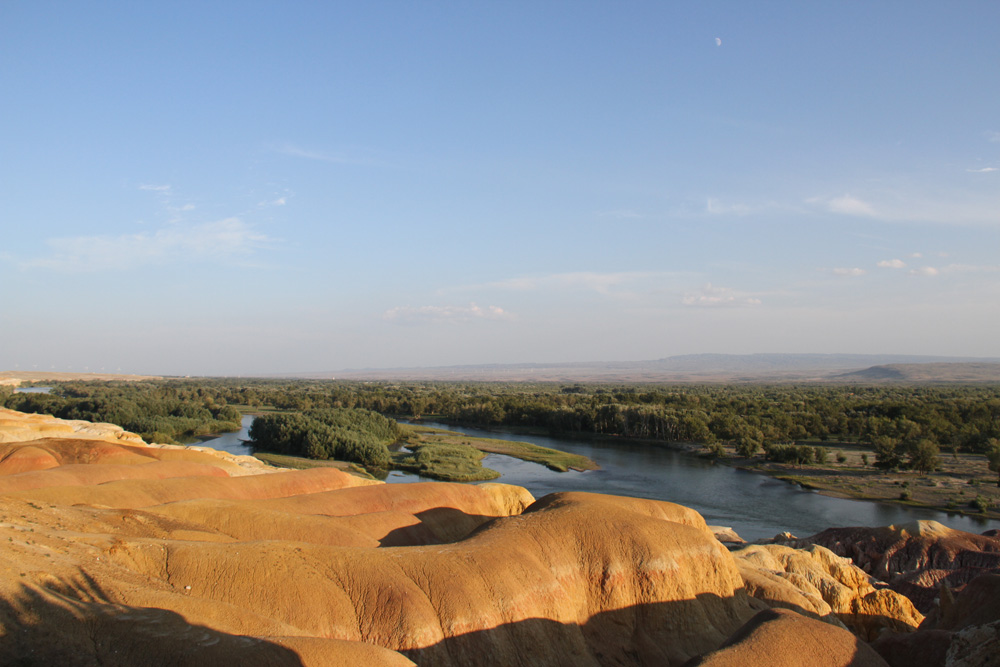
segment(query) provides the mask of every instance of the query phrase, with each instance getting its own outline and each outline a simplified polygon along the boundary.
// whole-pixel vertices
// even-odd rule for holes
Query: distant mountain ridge
[[[336,372],[294,373],[284,377],[418,381],[423,380],[483,381],[638,382],[940,382],[954,381],[1000,382],[1000,358],[958,357],[921,355],[833,354],[797,354],[761,353],[744,355],[724,354],[702,354],[680,355],[645,361],[582,362],[462,365],[416,368],[374,369],[348,369]]]

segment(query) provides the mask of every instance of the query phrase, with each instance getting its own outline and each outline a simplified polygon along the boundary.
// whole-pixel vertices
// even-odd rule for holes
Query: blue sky
[[[702,2],[41,3],[0,4],[0,280],[4,281],[0,368],[212,375],[461,364],[651,359],[684,353],[823,352],[1000,356],[1000,87],[998,83],[1000,4],[993,2],[766,3]]]

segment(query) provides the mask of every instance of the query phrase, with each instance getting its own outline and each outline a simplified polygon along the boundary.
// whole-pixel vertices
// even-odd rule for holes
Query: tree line
[[[581,433],[697,443],[716,449],[725,442],[742,455],[790,456],[787,446],[832,441],[872,445],[877,466],[924,468],[942,450],[988,455],[1000,446],[1000,385],[849,386],[831,385],[709,385],[543,383],[355,382],[312,380],[228,379],[224,378],[113,383],[62,383],[50,394],[12,394],[5,399],[10,408],[111,421],[142,434],[179,428],[181,434],[200,428],[184,419],[228,421],[234,412],[219,412],[225,406],[251,412],[265,406],[296,413],[355,407],[398,418],[427,418],[477,427],[526,427],[566,435]],[[70,403],[84,400],[91,402],[69,408]]]

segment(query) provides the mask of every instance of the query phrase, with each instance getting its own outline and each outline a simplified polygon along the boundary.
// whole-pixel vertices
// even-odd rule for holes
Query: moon
[[[722,42],[721,38],[717,37],[715,38],[715,42],[717,46],[721,46]]]

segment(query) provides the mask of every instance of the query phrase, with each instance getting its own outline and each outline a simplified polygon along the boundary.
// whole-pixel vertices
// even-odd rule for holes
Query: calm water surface
[[[882,503],[831,498],[766,476],[716,464],[689,454],[656,446],[604,440],[577,440],[513,434],[437,424],[424,424],[476,436],[525,441],[587,456],[601,467],[595,471],[558,473],[541,465],[502,455],[490,454],[483,459],[483,465],[502,473],[498,481],[525,487],[537,498],[556,491],[585,491],[666,500],[692,508],[701,513],[710,525],[731,526],[745,539],[752,541],[786,531],[803,538],[829,527],[854,526],[875,526],[904,523],[918,519],[932,519],[954,528],[977,533],[992,528],[1000,528],[1000,523],[927,510],[914,509]],[[207,440],[199,444],[237,454],[252,454],[245,442],[253,417],[248,415],[242,418],[242,430]],[[431,481],[412,474],[392,471],[386,481],[392,483]]]
[[[801,537],[809,536],[829,527],[854,526],[874,526],[904,523],[918,519],[932,519],[954,528],[977,533],[992,528],[1000,528],[1000,522],[980,520],[936,511],[913,509],[890,504],[833,498],[758,474],[716,464],[689,454],[655,446],[603,440],[578,440],[513,434],[437,424],[425,424],[475,436],[524,441],[587,456],[601,467],[595,471],[557,473],[540,465],[505,456],[490,454],[484,458],[483,465],[502,473],[498,481],[526,487],[536,498],[556,491],[585,491],[666,500],[692,508],[701,513],[709,524],[733,527],[743,538],[751,541],[787,531]],[[418,476],[394,471],[386,481],[392,482],[423,481]]]
[[[196,446],[204,446],[231,453],[241,455],[252,455],[252,448],[246,445],[245,441],[249,440],[248,431],[254,419],[254,415],[244,415],[241,420],[241,430],[207,438],[196,444]]]

